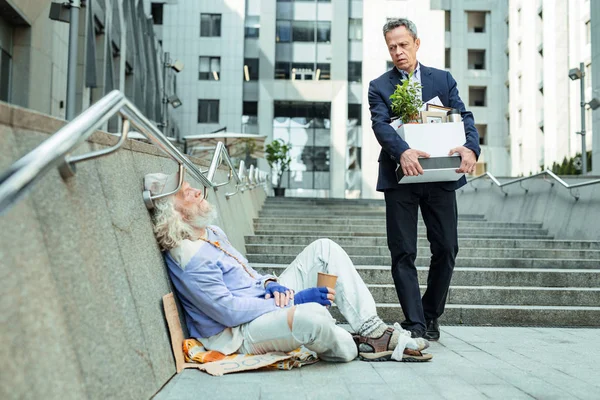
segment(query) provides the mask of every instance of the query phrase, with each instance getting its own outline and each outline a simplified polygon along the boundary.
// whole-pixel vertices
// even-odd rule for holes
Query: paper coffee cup
[[[337,279],[337,275],[328,274],[320,272],[318,272],[317,287],[326,287],[335,288],[336,283]]]

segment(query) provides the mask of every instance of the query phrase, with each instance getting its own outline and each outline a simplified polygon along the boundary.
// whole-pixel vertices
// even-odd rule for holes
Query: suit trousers
[[[397,189],[393,189],[385,191],[387,239],[392,261],[392,274],[396,290],[405,318],[401,325],[405,329],[423,333],[426,328],[426,323],[441,316],[444,311],[446,300],[458,250],[457,211],[456,195],[454,190],[448,190],[438,183],[406,184]],[[427,280],[427,289],[421,299],[417,270],[415,266],[418,238],[418,214],[419,206],[427,231],[427,237],[432,255]]]

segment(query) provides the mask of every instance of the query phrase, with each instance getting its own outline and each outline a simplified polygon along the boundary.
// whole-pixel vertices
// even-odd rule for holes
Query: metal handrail
[[[508,193],[504,191],[503,187],[518,183],[525,192],[528,193],[529,189],[522,186],[522,183],[527,180],[543,175],[544,177],[549,176],[564,187],[569,190],[570,195],[575,198],[576,201],[579,200],[579,193],[573,194],[572,190],[576,188],[592,185],[600,183],[600,179],[596,179],[585,182],[574,184],[569,184],[551,171],[551,170],[547,169],[546,170],[526,177],[521,177],[502,183],[501,183],[491,173],[487,172],[471,179],[466,183],[470,184],[477,192],[477,187],[473,185],[474,181],[487,177],[491,180],[491,184],[497,185],[501,191],[507,197]],[[554,186],[554,182],[543,179],[553,187]],[[464,192],[464,189],[460,190]]]
[[[119,149],[127,137],[130,124],[179,164],[181,172],[183,167],[204,186],[204,195],[208,196],[208,188],[214,189],[227,183],[233,178],[236,182],[236,192],[226,194],[227,198],[237,193],[241,180],[236,172],[224,146],[219,143],[215,152],[220,157],[214,157],[210,167],[207,171],[202,171],[174,146],[169,139],[165,136],[118,90],[114,90],[105,96],[34,149],[11,165],[8,169],[0,175],[0,215],[4,212],[32,187],[35,182],[57,165],[64,180],[76,173],[76,163],[106,155]],[[70,153],[86,140],[101,126],[118,113],[123,119],[123,131],[117,144],[109,148],[78,156],[71,156]],[[230,170],[228,179],[226,183],[214,184],[211,180],[223,158]],[[203,172],[208,172],[209,177],[205,176]],[[212,165],[218,161],[219,165]]]

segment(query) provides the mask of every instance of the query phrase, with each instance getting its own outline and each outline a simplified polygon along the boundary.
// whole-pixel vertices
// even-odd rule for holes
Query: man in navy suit
[[[379,157],[379,175],[376,190],[384,192],[386,207],[387,240],[392,260],[392,273],[398,297],[405,316],[402,327],[412,332],[413,337],[424,337],[429,340],[438,340],[440,335],[438,319],[443,313],[458,249],[457,226],[457,210],[455,190],[466,183],[465,176],[455,182],[445,182],[398,184],[395,171],[399,163],[405,176],[415,176],[424,173],[417,158],[430,156],[422,150],[411,148],[390,125],[392,115],[390,96],[403,79],[417,80],[422,86],[422,100],[427,101],[438,96],[444,106],[459,109],[465,126],[466,140],[464,145],[449,150],[448,154],[459,153],[462,159],[458,173],[472,173],[480,153],[479,138],[472,113],[467,111],[459,95],[456,82],[449,72],[424,66],[417,61],[416,54],[420,44],[415,24],[407,19],[393,19],[384,24],[383,34],[395,67],[369,83],[369,100],[373,131],[382,148]],[[421,298],[415,261],[417,253],[417,227],[419,206],[426,227],[432,255],[427,282],[427,290]]]

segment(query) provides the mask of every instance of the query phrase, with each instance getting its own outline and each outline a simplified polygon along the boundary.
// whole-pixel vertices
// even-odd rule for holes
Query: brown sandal
[[[394,329],[389,326],[384,333],[378,338],[373,338],[357,335],[353,335],[353,338],[358,347],[362,344],[368,345],[372,350],[372,352],[361,352],[359,347],[359,358],[364,361],[390,361],[394,350],[389,350],[389,345]],[[403,352],[402,362],[424,362],[432,359],[432,355],[417,350],[413,350],[406,348]]]
[[[357,335],[353,335],[353,338],[358,347],[362,344],[369,346],[372,350],[372,352],[361,352],[359,347],[359,356],[361,360],[370,361],[386,361],[390,359],[394,351],[388,349],[391,338],[394,331],[392,327],[388,327],[382,335],[378,338],[373,338]]]

